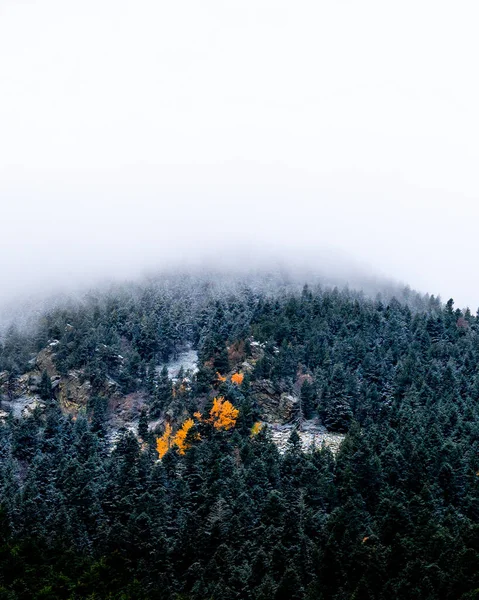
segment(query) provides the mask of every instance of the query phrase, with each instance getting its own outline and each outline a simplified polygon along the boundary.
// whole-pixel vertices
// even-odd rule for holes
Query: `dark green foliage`
[[[307,379],[302,384],[300,392],[301,410],[303,414],[305,419],[310,419],[314,416],[316,405],[316,393],[314,385]]]
[[[321,415],[324,423],[329,431],[345,432],[349,429],[352,418],[351,398],[348,392],[348,385],[346,375],[342,364],[336,364],[333,369],[330,380],[324,386],[321,403]]]
[[[89,405],[89,411],[91,419],[91,423],[92,431],[102,436],[106,434],[106,424],[108,408],[108,400],[104,397],[99,396],[95,396],[90,398]]]
[[[39,388],[39,392],[40,396],[43,400],[50,400],[52,396],[52,386],[51,379],[45,369],[42,373],[41,380]]]
[[[152,417],[156,417],[160,415],[161,411],[167,408],[172,398],[172,384],[170,379],[169,379],[167,367],[164,365],[158,378],[156,387],[150,406],[150,414]]]
[[[148,414],[146,410],[142,409],[139,419],[138,428],[138,434],[140,438],[144,441],[148,441],[149,436],[148,425]]]
[[[25,418],[9,418],[0,424],[0,598],[199,600],[208,599],[388,600],[394,599],[471,600],[479,596],[479,320],[468,312],[408,293],[408,303],[366,299],[355,293],[307,288],[270,294],[244,289],[217,295],[191,283],[92,297],[80,305],[51,312],[32,338],[10,329],[1,347],[2,389],[6,399],[14,395],[16,376],[28,370],[29,353],[53,339],[58,370],[84,369],[94,388],[86,413],[74,419],[63,416],[55,401],[47,402],[46,412]],[[303,421],[317,416],[328,429],[347,433],[336,457],[326,448],[303,454],[297,430],[293,432],[283,455],[271,441],[267,427],[251,438],[251,425],[261,417],[257,386],[280,398],[283,393],[296,396],[298,432]],[[183,457],[170,450],[159,463],[148,429],[149,417],[182,420],[199,408],[206,412],[214,394],[225,394],[241,411],[234,431],[216,431],[208,422],[191,429],[191,447]],[[138,428],[141,444],[134,433],[123,430],[112,449],[108,434],[108,398],[102,393],[106,378],[112,378],[124,393],[137,392],[148,400],[149,412],[141,411]],[[185,345],[192,344],[200,350],[199,372],[181,392],[184,372],[174,387],[165,367],[158,375],[156,369]],[[215,380],[215,370],[226,376],[244,369],[246,376],[241,386]],[[51,400],[51,389],[44,373],[41,396]],[[235,358],[230,348],[240,341],[245,354]]]

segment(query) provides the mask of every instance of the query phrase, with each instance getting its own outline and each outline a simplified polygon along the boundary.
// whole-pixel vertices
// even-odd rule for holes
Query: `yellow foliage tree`
[[[222,376],[219,372],[216,372],[216,375],[219,382],[225,382],[226,380],[226,376]]]
[[[232,383],[233,383],[237,385],[241,385],[243,382],[244,378],[244,374],[242,373],[236,373],[232,375],[231,379]]]
[[[251,436],[256,436],[261,430],[263,426],[261,422],[255,422],[252,428],[251,429]]]
[[[170,424],[166,423],[165,427],[165,431],[163,435],[156,440],[156,448],[161,460],[171,446],[171,442],[172,428]]]
[[[175,436],[173,442],[178,448],[178,452],[182,455],[184,455],[186,450],[191,446],[186,443],[186,438],[189,431],[194,425],[194,421],[190,418],[185,421],[182,426],[178,431]]]
[[[210,419],[216,429],[221,429],[228,430],[235,426],[239,411],[228,401],[223,398],[225,397],[215,397],[213,401],[213,406],[210,412]]]

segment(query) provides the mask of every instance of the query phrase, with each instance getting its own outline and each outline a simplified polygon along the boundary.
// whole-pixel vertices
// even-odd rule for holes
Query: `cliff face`
[[[71,414],[76,414],[81,410],[86,408],[93,391],[91,383],[82,370],[71,370],[65,375],[61,375],[56,368],[54,361],[54,355],[56,342],[54,341],[40,351],[34,359],[30,361],[31,369],[21,376],[13,378],[6,372],[0,374],[0,394],[4,404],[12,409],[16,415],[26,410],[26,414],[32,412],[34,408],[40,408],[45,405],[41,400],[41,389],[42,373],[47,372],[51,382],[52,395],[58,402],[63,412]],[[98,393],[109,397],[117,394],[117,386],[112,380],[106,380],[102,388]]]
[[[265,379],[257,381],[252,384],[252,395],[260,408],[264,421],[268,423],[279,423],[283,424],[290,423],[294,417],[294,412],[298,402],[298,397],[288,393],[282,389],[276,389],[269,380]]]
[[[55,343],[50,343],[46,348],[40,351],[36,358],[34,371],[26,375],[32,379],[37,380],[45,370],[51,379],[53,395],[58,401],[63,411],[71,413],[76,413],[81,409],[86,407],[89,399],[92,393],[92,387],[90,381],[86,378],[81,370],[70,370],[66,376],[59,375],[54,363],[54,355]],[[29,391],[35,391],[30,384]]]

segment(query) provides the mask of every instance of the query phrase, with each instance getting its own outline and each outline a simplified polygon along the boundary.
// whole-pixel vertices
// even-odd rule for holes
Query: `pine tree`
[[[352,412],[350,398],[348,394],[346,377],[343,365],[339,364],[334,366],[330,382],[326,386],[323,392],[321,403],[321,414],[325,425],[330,431],[345,432],[348,430],[352,419]]]
[[[52,397],[52,386],[51,379],[46,370],[43,370],[40,383],[39,390],[40,397],[44,400],[50,400]]]
[[[148,413],[145,407],[143,407],[140,414],[138,425],[138,434],[142,440],[146,442],[149,438],[148,421]]]
[[[162,369],[159,376],[157,386],[154,397],[150,405],[150,417],[156,417],[160,415],[162,411],[166,409],[172,400],[172,383],[169,377],[167,368],[165,364]]]

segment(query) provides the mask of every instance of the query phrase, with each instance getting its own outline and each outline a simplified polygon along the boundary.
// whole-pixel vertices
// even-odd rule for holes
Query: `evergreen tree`
[[[138,434],[143,441],[148,441],[149,437],[148,422],[148,414],[145,408],[143,408],[140,414],[138,425]]]
[[[331,378],[324,388],[321,403],[321,416],[326,427],[331,431],[345,432],[349,429],[352,418],[352,412],[350,400],[347,389],[347,381],[343,365],[338,364],[334,366]]]
[[[50,400],[52,396],[52,386],[51,379],[48,374],[46,370],[43,370],[40,383],[39,390],[40,397],[44,400]]]

